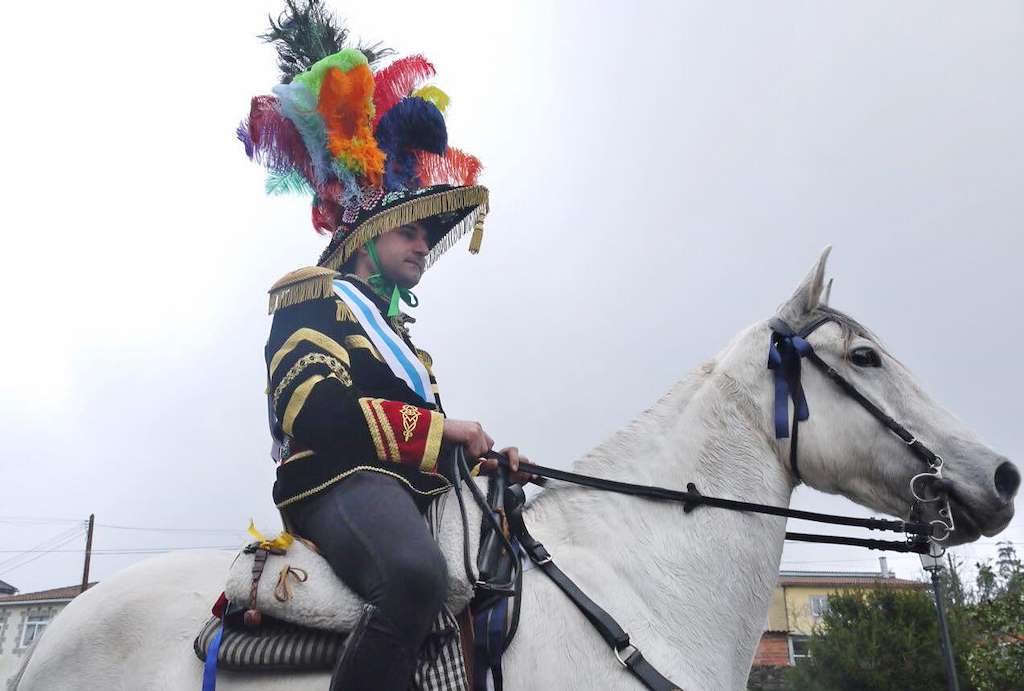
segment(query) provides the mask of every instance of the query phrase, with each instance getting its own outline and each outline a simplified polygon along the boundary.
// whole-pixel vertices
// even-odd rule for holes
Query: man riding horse
[[[239,134],[248,155],[268,168],[267,192],[298,191],[313,195],[313,227],[332,238],[316,266],[293,270],[269,290],[273,321],[266,349],[268,409],[278,470],[272,495],[288,530],[312,542],[342,580],[368,603],[334,670],[330,689],[389,691],[408,689],[419,650],[446,595],[446,564],[421,514],[432,499],[447,491],[451,484],[439,462],[442,444],[462,444],[475,459],[492,449],[493,441],[478,422],[448,419],[442,410],[430,355],[412,345],[407,326],[415,320],[399,311],[401,304],[417,305],[412,291],[428,266],[465,234],[472,231],[471,253],[479,250],[489,191],[476,183],[479,160],[449,146],[443,113],[449,98],[435,86],[423,84],[435,71],[422,56],[397,59],[384,69],[375,69],[388,50],[344,47],[348,32],[337,27],[319,0],[289,6],[264,38],[276,45],[284,78],[270,96],[256,96]],[[515,470],[520,459],[516,448],[504,450]]]

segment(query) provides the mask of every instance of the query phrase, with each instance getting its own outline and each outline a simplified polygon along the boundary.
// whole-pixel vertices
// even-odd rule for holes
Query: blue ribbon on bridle
[[[801,382],[801,359],[812,352],[812,348],[806,340],[798,335],[781,333],[773,330],[768,359],[768,368],[774,372],[775,393],[774,416],[776,438],[788,438],[790,434],[789,415],[789,400],[793,400],[796,421],[800,422],[809,419],[809,409]]]

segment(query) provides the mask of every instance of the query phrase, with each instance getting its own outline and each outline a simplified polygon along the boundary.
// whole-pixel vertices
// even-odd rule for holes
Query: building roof
[[[921,588],[928,587],[926,583],[920,581],[897,578],[891,575],[884,575],[880,572],[845,572],[813,571],[780,571],[779,585],[785,587],[797,586],[820,587],[880,586],[885,587],[912,588]]]
[[[46,600],[59,601],[70,600],[80,594],[81,590],[81,584],[77,585],[39,591],[34,592],[0,596],[0,606],[25,602],[48,601]],[[96,582],[88,583],[88,587],[94,586]]]
[[[0,580],[0,594],[13,594],[17,593],[18,589],[2,580]]]

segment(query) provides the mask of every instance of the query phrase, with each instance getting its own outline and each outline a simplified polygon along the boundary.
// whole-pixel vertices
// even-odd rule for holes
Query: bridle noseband
[[[946,540],[955,528],[948,496],[941,488],[943,460],[914,435],[864,395],[835,369],[818,356],[806,339],[817,329],[827,323],[837,321],[831,316],[825,315],[809,323],[797,332],[779,317],[768,322],[772,330],[768,361],[768,368],[774,371],[775,387],[774,415],[776,439],[790,438],[789,463],[796,480],[802,482],[798,464],[798,443],[799,423],[809,418],[809,409],[801,381],[801,360],[805,358],[830,379],[889,430],[902,440],[914,455],[928,466],[928,470],[914,475],[910,481],[910,490],[915,501],[911,508],[916,513],[920,504],[944,501],[944,506],[938,510],[941,519],[932,520],[929,524],[941,526],[942,535],[931,535],[932,539],[939,542]],[[941,491],[929,499],[918,492],[918,483],[928,480],[936,481]],[[788,422],[790,399],[793,403],[794,413],[791,427]]]

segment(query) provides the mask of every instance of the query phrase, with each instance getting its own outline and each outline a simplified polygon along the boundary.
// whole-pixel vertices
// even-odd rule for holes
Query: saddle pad
[[[226,625],[220,643],[217,663],[218,669],[237,670],[285,671],[292,670],[331,670],[336,662],[346,638],[345,634],[306,628],[265,617],[261,626],[257,630]],[[194,651],[201,660],[205,660],[207,651],[216,632],[223,622],[213,616],[203,627],[194,642]]]
[[[217,669],[254,672],[267,671],[328,671],[333,669],[346,638],[345,634],[306,628],[265,617],[260,627],[253,629],[227,623],[222,635],[217,662]],[[431,632],[420,650],[414,688],[420,691],[467,691],[468,686],[458,621],[444,608],[433,623]],[[204,625],[194,642],[194,652],[202,662],[222,621],[213,616]]]
[[[341,581],[324,558],[297,540],[281,555],[269,555],[257,588],[256,609],[278,620],[336,632],[346,632],[352,629],[361,614],[364,601]],[[451,490],[431,503],[425,517],[448,565],[448,594],[445,605],[456,615],[466,607],[474,595],[475,572],[467,575],[463,540],[467,540],[473,568],[479,547],[482,513],[467,490],[463,489],[467,515],[468,535],[464,529],[458,501]],[[225,588],[226,599],[237,605],[249,607],[254,555],[241,552],[231,566]],[[274,596],[278,582],[286,568],[306,573],[306,580],[301,582],[293,576],[285,576],[290,595],[284,602]]]

